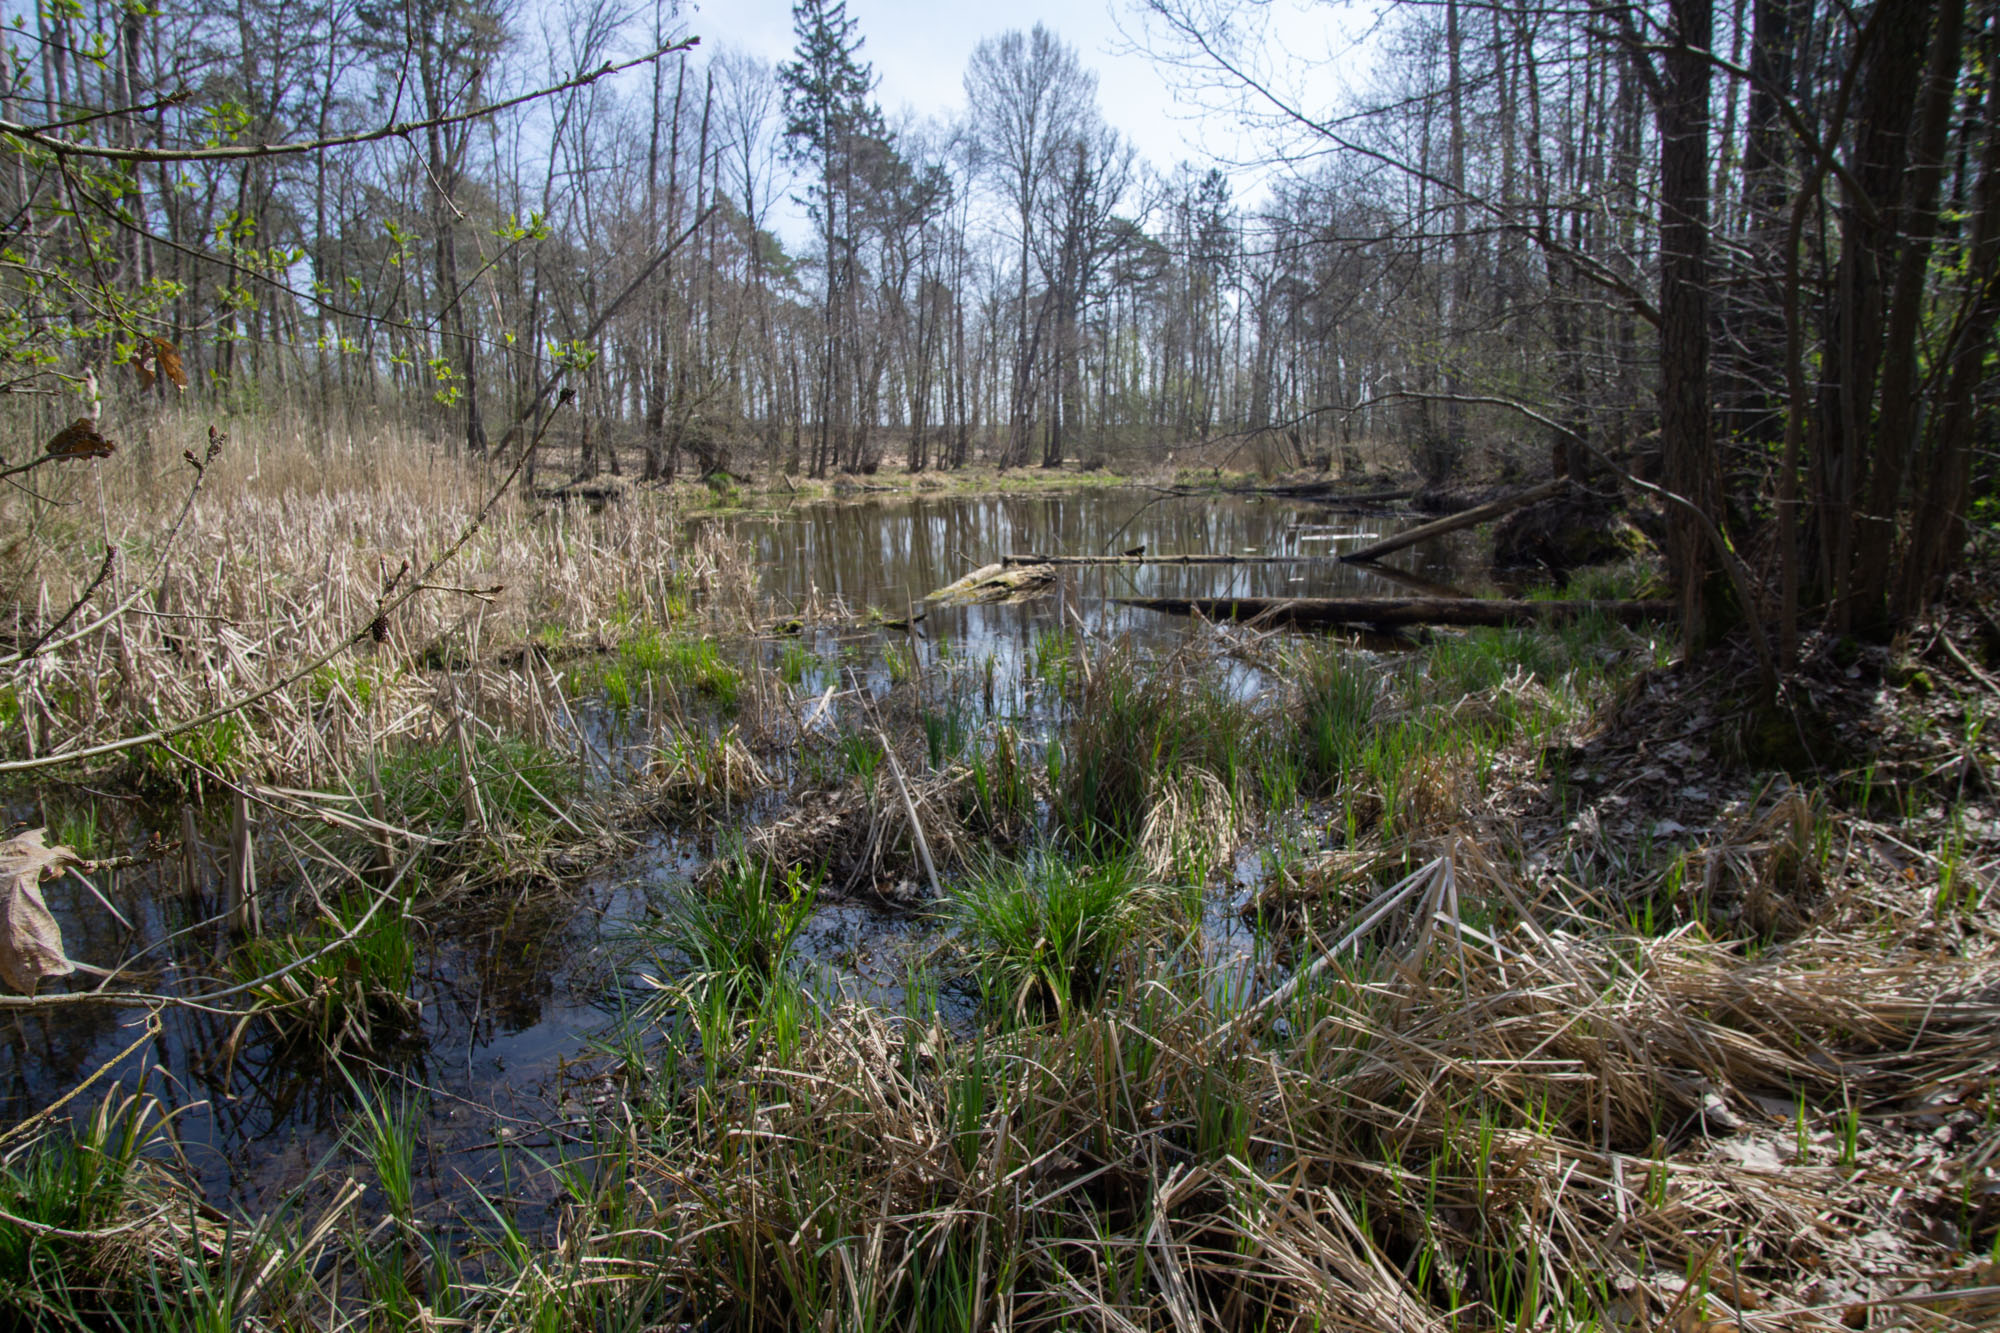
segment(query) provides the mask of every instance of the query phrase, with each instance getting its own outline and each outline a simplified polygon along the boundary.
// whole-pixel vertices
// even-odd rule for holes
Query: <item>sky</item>
[[[982,4],[946,0],[848,0],[847,10],[865,41],[861,56],[871,62],[879,80],[875,98],[893,122],[905,108],[921,116],[954,116],[964,105],[963,76],[970,53],[982,38],[1043,23],[1075,49],[1083,66],[1098,75],[1100,111],[1136,146],[1142,158],[1163,172],[1183,160],[1205,167],[1216,161],[1232,172],[1239,202],[1261,193],[1267,149],[1263,137],[1245,129],[1240,116],[1215,110],[1216,95],[1197,88],[1187,75],[1160,67],[1142,48],[1149,34],[1133,0],[990,0]],[[1263,0],[1239,6],[1240,21],[1264,25],[1250,37],[1270,62],[1335,74],[1351,46],[1356,10],[1320,0]],[[774,63],[790,58],[794,44],[789,0],[702,0],[683,10],[684,22],[710,51],[724,47],[745,50]]]

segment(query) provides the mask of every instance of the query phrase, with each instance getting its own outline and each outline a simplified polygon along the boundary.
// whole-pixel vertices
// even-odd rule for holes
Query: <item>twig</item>
[[[607,63],[597,69],[564,81],[469,111],[419,121],[390,123],[370,130],[293,143],[236,145],[199,149],[162,149],[85,144],[51,135],[31,126],[0,119],[0,132],[14,135],[57,156],[149,163],[228,161],[319,152],[334,148],[366,144],[483,118],[563,92],[587,86],[601,79],[696,47],[700,38],[691,37],[621,64]]]
[[[110,577],[116,566],[118,554],[118,547],[107,545],[99,571],[75,601],[31,643],[19,652],[19,656],[24,658],[33,656],[47,640],[55,635],[87,604]]]
[[[12,1126],[0,1131],[0,1145],[22,1135],[38,1122],[50,1118],[65,1105],[121,1064],[139,1050],[157,1039],[161,1030],[159,1014],[155,1011],[147,1017],[144,1030],[138,1039],[57,1100]]]
[[[878,727],[877,732],[901,797],[917,848],[935,897],[943,898],[943,891],[916,808],[893,747],[885,733]]]
[[[369,634],[371,625],[400,609],[424,590],[425,582],[451,561],[483,526],[493,510],[534,455],[556,414],[552,412],[530,443],[455,540],[439,553],[409,586],[397,596],[378,598],[374,609],[360,627],[283,678],[189,720],[116,741],[31,759],[0,762],[0,773],[31,771],[121,752],[162,741],[209,724],[281,692],[308,677]],[[558,408],[573,398],[573,391],[565,390],[558,400]]]
[[[1996,694],[2000,694],[2000,684],[1996,682],[1961,652],[1948,633],[1941,632],[1938,637],[1951,657],[1975,679],[1988,690]]]

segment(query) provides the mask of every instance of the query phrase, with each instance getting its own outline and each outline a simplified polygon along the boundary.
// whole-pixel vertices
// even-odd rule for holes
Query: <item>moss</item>
[[[1778,770],[1807,776],[1827,767],[1840,768],[1848,763],[1847,747],[1839,741],[1837,729],[1824,711],[1809,702],[1795,705],[1775,704],[1753,706],[1748,710],[1741,735],[1744,757],[1752,767]]]

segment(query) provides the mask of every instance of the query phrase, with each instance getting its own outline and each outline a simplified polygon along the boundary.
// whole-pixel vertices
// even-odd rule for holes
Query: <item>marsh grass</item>
[[[0,1157],[0,1296],[0,1329],[82,1328],[114,1321],[143,1307],[148,1266],[174,1253],[171,1238],[164,1241],[155,1222],[179,1206],[176,1183],[156,1158],[168,1144],[166,1111],[152,1095],[113,1091],[77,1122],[46,1127]]]
[[[1301,768],[1317,791],[1336,789],[1360,760],[1372,734],[1383,690],[1377,672],[1357,655],[1337,650],[1310,653],[1303,664],[1301,743]]]
[[[756,575],[741,551],[710,526],[685,531],[673,500],[642,496],[590,516],[508,495],[473,535],[446,579],[370,630],[370,612],[407,558],[415,568],[465,531],[502,473],[478,462],[441,459],[422,434],[392,425],[349,437],[280,414],[242,419],[209,469],[202,495],[170,550],[163,544],[190,478],[181,451],[206,448],[206,417],[168,412],[148,420],[148,442],[86,469],[63,469],[47,478],[54,507],[12,492],[0,497],[0,519],[21,535],[0,561],[0,583],[16,591],[32,635],[38,608],[68,607],[101,565],[104,529],[95,518],[100,485],[122,559],[95,606],[136,598],[132,612],[77,641],[40,654],[33,672],[7,671],[2,694],[22,725],[0,731],[0,749],[11,758],[104,741],[199,715],[287,676],[326,651],[348,644],[329,663],[236,714],[137,755],[140,774],[172,789],[195,789],[204,772],[305,787],[338,781],[369,748],[393,744],[447,677],[476,676],[487,723],[522,736],[543,736],[534,698],[552,682],[534,645],[601,642],[614,625],[672,627],[663,670],[726,703],[733,687],[730,673],[695,633],[749,623]]]
[[[695,728],[668,723],[647,766],[663,802],[686,814],[718,806],[723,813],[754,796],[770,784],[770,777],[736,727],[729,727],[711,735]]]
[[[1139,846],[1166,779],[1211,780],[1235,803],[1253,779],[1257,716],[1214,675],[1172,662],[1143,663],[1127,650],[1097,655],[1086,672],[1069,677],[1076,688],[1050,749],[1055,757],[1053,820],[1061,830],[1094,855],[1124,856]]]
[[[376,905],[360,894],[347,894],[329,906],[320,918],[303,928],[244,942],[232,960],[233,973],[251,986],[251,1009],[237,1027],[238,1036],[254,1021],[268,1027],[294,1059],[337,1062],[350,1057],[383,1056],[416,1035],[422,1008],[414,994],[417,948],[407,897]]]
[[[994,1008],[997,1025],[963,1034],[918,1011],[899,1018],[855,1004],[814,1015],[789,1062],[720,1061],[722,1084],[680,1094],[702,1114],[664,1114],[650,1123],[648,1159],[667,1178],[704,1180],[668,1206],[661,1224],[696,1239],[675,1261],[694,1308],[724,1326],[934,1328],[998,1322],[1035,1327],[1466,1329],[1627,1326],[1683,1308],[1686,1284],[1728,1283],[1764,1308],[1808,1289],[1784,1284],[1848,1262],[1837,1231],[1800,1229],[1842,1185],[1833,1168],[1798,1178],[1735,1168],[1704,1153],[1698,1119],[1714,1089],[1746,1115],[1757,1097],[1804,1097],[1814,1123],[1852,1124],[1854,1097],[1891,1096],[1913,1070],[1978,1068],[1993,964],[1911,955],[1888,960],[1828,939],[1784,960],[1750,960],[1692,933],[1664,939],[1554,937],[1512,910],[1523,890],[1509,869],[1466,849],[1448,861],[1455,897],[1427,891],[1423,902],[1484,923],[1476,940],[1410,912],[1384,924],[1375,942],[1265,1003],[1188,965],[1164,966],[1128,939],[1089,1006]],[[1051,965],[1031,883],[997,875],[988,890],[1006,916],[985,940],[1007,940],[1015,977]],[[1848,1078],[1866,1052],[1868,1088]]]
[[[1023,758],[1023,741],[1013,726],[1003,722],[992,727],[985,738],[975,736],[968,742],[966,798],[962,812],[967,823],[981,829],[990,840],[1011,841],[1032,827],[1038,814],[1036,774],[1032,764]]]
[[[1081,864],[1043,848],[1023,858],[990,859],[957,885],[948,916],[958,928],[961,950],[989,1008],[999,1015],[1018,1018],[1050,1012],[1062,1015],[1093,1004],[1108,980],[1113,963],[1142,926],[1144,912],[1159,901],[1157,891],[1145,884],[1132,861]]]
[[[389,811],[410,827],[431,832],[494,831],[546,836],[576,802],[582,786],[575,765],[560,753],[517,735],[481,733],[465,738],[449,733],[436,738],[413,740],[393,750],[379,762],[378,772]]]
[[[782,872],[739,852],[702,883],[691,885],[668,907],[661,923],[646,932],[653,945],[676,953],[684,960],[701,996],[695,1003],[717,1003],[728,1016],[758,1007],[791,968],[794,941],[810,915],[818,890],[817,879],[796,867]]]

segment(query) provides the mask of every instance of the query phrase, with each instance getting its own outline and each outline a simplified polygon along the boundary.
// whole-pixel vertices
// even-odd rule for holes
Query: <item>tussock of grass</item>
[[[958,927],[961,948],[993,1011],[1012,1017],[1051,1011],[1063,1014],[1094,1002],[1128,941],[1145,926],[1144,914],[1159,902],[1159,894],[1140,880],[1137,867],[1127,860],[1081,865],[1044,850],[1018,860],[990,859],[956,886],[948,916]]]
[[[684,976],[677,986],[653,983],[667,998],[649,1003],[648,1011],[657,1017],[668,1015],[678,1004],[688,1003],[702,1028],[706,1052],[712,1058],[739,1018],[759,1015],[774,1007],[787,1011],[786,1001],[796,998],[792,975],[794,941],[811,914],[819,886],[812,876],[795,869],[783,873],[739,855],[675,900],[660,923],[646,932],[656,948],[678,956]]]
[[[710,737],[685,727],[669,726],[649,764],[649,770],[663,801],[685,812],[717,807],[725,811],[769,786],[770,779],[735,727]]]
[[[1159,786],[1162,774],[1192,779],[1201,773],[1234,799],[1250,777],[1256,722],[1253,712],[1229,694],[1215,677],[1171,663],[1145,665],[1123,651],[1101,654],[1081,676],[1058,737],[1059,771],[1053,815],[1059,827],[1082,845],[1105,855],[1124,855],[1139,845],[1156,797],[1171,789]]]
[[[351,1056],[380,1055],[412,1036],[421,1016],[421,1006],[412,993],[416,974],[416,944],[405,901],[377,903],[356,895],[339,902],[308,928],[244,942],[232,963],[237,978],[251,983],[252,1010],[243,1023],[258,1020],[271,1028],[287,1051],[311,1060],[337,1060]]]
[[[480,734],[462,741],[449,733],[435,740],[411,742],[390,753],[378,767],[388,811],[408,827],[431,832],[459,832],[475,827],[482,819],[486,829],[534,835],[547,832],[580,792],[577,768],[555,752],[518,736]],[[466,774],[470,773],[477,797],[468,792]]]

